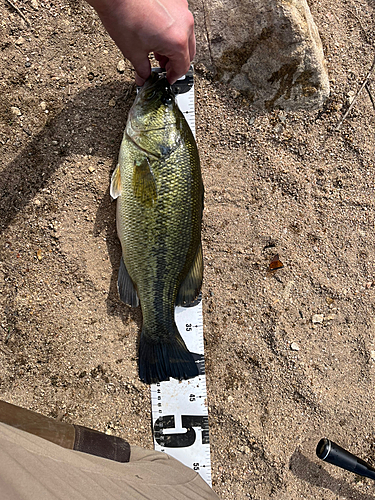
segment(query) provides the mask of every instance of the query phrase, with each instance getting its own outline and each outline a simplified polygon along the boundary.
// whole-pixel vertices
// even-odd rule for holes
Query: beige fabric
[[[214,500],[219,498],[198,474],[166,454],[131,446],[130,463],[121,463],[66,449],[31,434],[0,423],[0,500],[81,500],[85,499],[94,500],[131,500],[146,499],[159,500]]]

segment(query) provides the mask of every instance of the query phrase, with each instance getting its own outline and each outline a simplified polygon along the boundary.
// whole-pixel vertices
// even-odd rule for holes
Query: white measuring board
[[[175,318],[178,329],[190,352],[192,352],[199,370],[199,375],[192,379],[179,381],[174,379],[156,384],[151,384],[151,397],[154,443],[155,450],[165,452],[199,473],[204,480],[211,486],[211,467],[208,422],[208,413],[206,383],[206,379],[204,367],[204,348],[202,302],[201,298],[196,305],[189,307],[175,307]],[[192,67],[185,77],[177,81],[173,88],[179,87],[180,91],[175,98],[195,137],[195,115],[193,73]]]
[[[151,385],[151,397],[154,438],[154,446],[156,450],[167,453],[198,472],[205,481],[211,486],[211,471],[206,383],[206,377],[204,373],[203,319],[202,312],[202,301],[197,306],[185,308],[177,307],[175,311],[175,318],[179,331],[189,350],[193,353],[199,368],[200,375],[192,379],[179,381],[174,379]]]

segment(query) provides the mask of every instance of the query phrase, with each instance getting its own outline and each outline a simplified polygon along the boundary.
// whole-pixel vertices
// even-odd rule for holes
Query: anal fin
[[[187,306],[192,305],[197,298],[199,294],[202,285],[203,275],[203,261],[202,246],[200,242],[197,250],[195,258],[191,267],[184,280],[181,284],[176,300],[176,306]]]
[[[123,257],[121,257],[120,266],[118,276],[118,289],[119,295],[121,300],[132,307],[136,307],[139,305],[139,301],[137,293],[132,281],[129,275],[123,260]]]

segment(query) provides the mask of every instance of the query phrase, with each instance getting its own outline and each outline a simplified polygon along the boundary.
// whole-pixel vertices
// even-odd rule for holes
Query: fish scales
[[[121,243],[126,279],[119,275],[119,289],[121,298],[132,305],[136,305],[129,296],[134,297],[135,292],[129,291],[133,286],[141,304],[143,319],[139,353],[139,369],[141,379],[148,383],[166,380],[172,377],[180,379],[194,377],[199,373],[191,353],[187,349],[177,329],[174,319],[174,310],[176,303],[180,305],[192,303],[199,292],[202,280],[201,221],[203,202],[203,189],[198,152],[190,128],[175,102],[171,89],[165,78],[152,77],[140,92],[130,112],[119,154],[119,164],[112,179],[111,192],[113,197],[117,197],[117,229]]]

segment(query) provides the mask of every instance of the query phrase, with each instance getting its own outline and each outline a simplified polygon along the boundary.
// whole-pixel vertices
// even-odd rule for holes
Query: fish
[[[110,190],[111,197],[117,200],[116,213],[117,232],[122,249],[118,278],[118,289],[121,300],[132,307],[142,306],[142,325],[139,342],[139,378],[147,384],[156,383],[174,378],[180,380],[193,378],[198,375],[198,368],[178,330],[174,316],[175,306],[191,306],[200,294],[203,277],[203,261],[201,235],[204,190],[199,155],[195,140],[187,121],[177,105],[173,91],[165,77],[153,72],[139,92],[130,110],[119,152],[118,163],[112,175]]]

